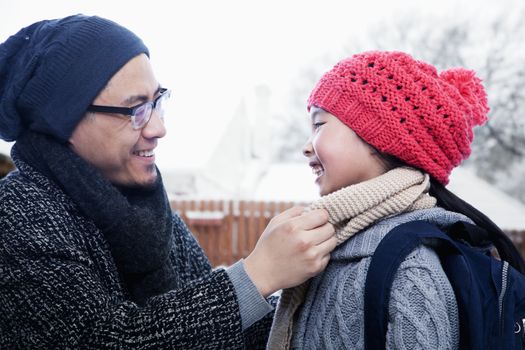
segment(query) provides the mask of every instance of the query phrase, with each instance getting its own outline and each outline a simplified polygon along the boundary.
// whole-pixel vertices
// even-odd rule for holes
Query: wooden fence
[[[181,216],[204,250],[213,266],[224,265],[229,265],[246,256],[252,251],[259,237],[266,227],[272,217],[296,204],[292,202],[235,201],[231,200],[225,201],[201,200],[177,200],[171,202],[172,208]]]
[[[253,249],[260,235],[268,224],[272,217],[298,203],[288,202],[239,201],[229,200],[225,201],[213,200],[172,200],[171,205],[173,210],[179,213],[206,253],[212,265],[217,266],[222,265],[227,266],[248,255]],[[525,231],[506,231],[509,236],[525,257]]]

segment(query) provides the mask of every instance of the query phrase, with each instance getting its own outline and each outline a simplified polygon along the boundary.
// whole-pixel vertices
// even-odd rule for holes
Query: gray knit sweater
[[[312,280],[303,305],[299,312],[293,333],[292,348],[305,349],[364,349],[364,319],[363,315],[364,299],[364,285],[372,254],[382,238],[393,228],[402,223],[415,220],[425,220],[446,227],[459,220],[471,221],[462,215],[446,211],[440,208],[432,208],[415,211],[382,220],[351,238],[336,249],[325,272]],[[400,267],[393,283],[389,307],[389,320],[387,336],[387,349],[457,349],[459,338],[458,311],[454,293],[436,254],[431,248],[420,246],[407,257]]]
[[[264,347],[271,322],[272,313],[243,332],[253,322],[240,315],[249,312],[260,313],[252,316],[257,319],[269,311],[260,305],[256,311],[254,299],[247,305],[249,295],[239,296],[247,282],[241,264],[235,265],[230,271],[212,270],[206,257],[194,238],[177,215],[173,217],[173,245],[170,256],[178,287],[165,294],[151,298],[143,308],[128,300],[120,281],[117,269],[104,236],[91,221],[81,214],[73,202],[53,183],[22,161],[15,159],[19,170],[0,181],[0,349],[106,349],[235,349]]]

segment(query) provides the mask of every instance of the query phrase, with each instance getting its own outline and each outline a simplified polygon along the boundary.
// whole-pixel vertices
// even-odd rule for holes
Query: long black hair
[[[431,177],[430,184],[429,194],[437,199],[437,205],[447,210],[463,214],[469,218],[479,227],[484,229],[488,234],[489,239],[497,250],[500,258],[508,262],[509,264],[522,273],[525,273],[525,261],[517,248],[507,235],[491,220],[487,216],[465,201],[447,189],[443,184]],[[376,151],[378,156],[388,170],[407,165],[406,163],[396,157]]]

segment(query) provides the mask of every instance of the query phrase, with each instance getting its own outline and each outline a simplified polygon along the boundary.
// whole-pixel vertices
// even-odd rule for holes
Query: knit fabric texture
[[[329,222],[335,226],[337,240],[339,244],[345,241],[356,233],[364,229],[380,219],[404,212],[434,207],[437,201],[428,194],[430,183],[429,176],[411,168],[401,167],[392,170],[378,177],[339,190],[323,197],[310,205],[309,210],[322,208],[327,210],[329,215]],[[289,349],[291,343],[294,317],[297,310],[303,302],[308,285],[308,281],[301,285],[283,291],[275,314],[267,349]]]
[[[53,136],[62,141],[67,141],[77,124],[84,116],[87,108],[97,96],[114,74],[132,58],[142,53],[149,55],[148,50],[141,40],[129,30],[110,20],[95,16],[74,15],[65,18],[40,21],[20,30],[0,45],[0,138],[9,141],[16,140],[23,131],[28,129]]]
[[[204,253],[179,216],[173,215],[173,237],[168,258],[174,274],[175,286],[172,291],[150,298],[142,308],[130,300],[122,283],[107,241],[93,221],[84,215],[70,198],[53,182],[22,160],[14,152],[13,156],[18,170],[0,181],[0,349],[245,349],[264,348],[271,323],[272,313],[243,332],[235,287],[224,269],[212,269]]]
[[[311,280],[303,302],[294,322],[293,336],[291,348],[296,349],[364,349],[364,287],[371,258],[377,246],[386,234],[395,227],[408,221],[423,220],[445,229],[459,220],[471,221],[462,215],[436,207],[399,214],[377,222],[337,247],[332,253],[330,262],[324,272]],[[428,246],[419,246],[410,253],[397,270],[391,290],[387,313],[388,323],[385,348],[394,350],[403,349],[457,349],[459,345],[459,324],[458,309],[454,292],[434,250]]]
[[[308,110],[313,106],[321,108],[334,115],[354,131],[366,142],[382,152],[396,157],[408,164],[423,170],[442,183],[447,184],[452,170],[471,154],[470,146],[473,139],[473,126],[485,124],[489,110],[486,93],[480,79],[476,76],[474,71],[462,68],[454,68],[438,73],[435,67],[424,62],[416,60],[406,53],[385,51],[370,51],[354,55],[339,62],[328,72],[324,74],[313,90],[308,100]]]

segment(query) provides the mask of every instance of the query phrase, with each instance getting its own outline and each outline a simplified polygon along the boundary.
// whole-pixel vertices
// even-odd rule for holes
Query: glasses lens
[[[156,111],[161,118],[164,119],[164,114],[166,105],[168,100],[170,96],[170,91],[166,91],[163,95],[160,96],[156,103],[155,108]]]
[[[133,119],[133,128],[135,129],[139,129],[143,127],[149,120],[151,115],[152,109],[152,103],[145,103],[145,104],[137,108]]]

